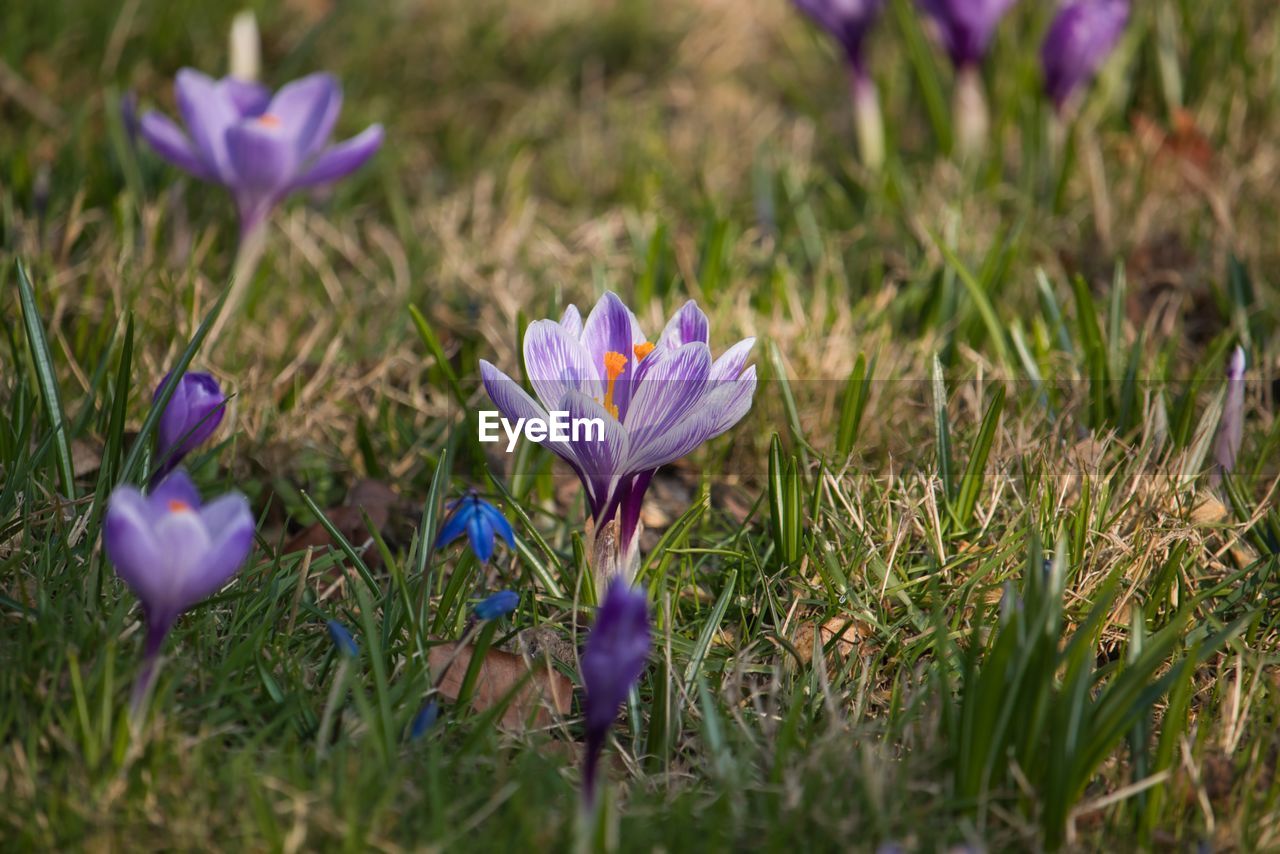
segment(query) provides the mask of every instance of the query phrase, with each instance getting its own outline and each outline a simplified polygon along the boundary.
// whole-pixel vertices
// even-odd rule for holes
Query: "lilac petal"
[[[157,112],[151,111],[142,116],[138,129],[141,136],[156,154],[173,165],[203,180],[217,181],[218,177],[215,170],[203,161],[184,132],[167,117]]]
[[[277,118],[286,135],[293,140],[299,161],[305,161],[320,151],[329,140],[342,105],[341,87],[333,74],[315,73],[287,84],[277,92],[266,109],[266,114]]]
[[[154,520],[169,512],[171,503],[176,502],[196,510],[201,508],[201,496],[186,471],[178,470],[169,475],[148,494],[148,507]]]
[[[646,455],[650,446],[658,441],[690,412],[704,397],[712,362],[709,348],[703,343],[694,342],[675,349],[658,349],[642,362],[634,399],[625,421],[632,448],[633,459],[628,461],[628,467],[633,471],[656,467],[648,463]]]
[[[712,383],[717,383],[737,378],[742,372],[746,361],[754,345],[755,338],[748,338],[739,342],[724,352],[713,364],[709,378]]]
[[[188,372],[181,377],[161,417],[157,430],[157,446],[163,465],[171,467],[176,465],[181,459],[213,435],[225,415],[225,398],[215,378],[206,373]],[[169,375],[165,376],[153,395],[153,402],[158,400]]]
[[[1222,473],[1229,473],[1234,470],[1243,438],[1245,353],[1242,347],[1236,346],[1228,363],[1227,374],[1226,396],[1214,448],[1214,453],[1217,469],[1214,474],[1214,480],[1219,480]]]
[[[481,377],[487,393],[502,415],[513,422],[519,419],[539,418],[544,420],[548,418],[548,412],[539,402],[534,400],[518,383],[483,358],[480,362]]]
[[[943,45],[956,66],[977,65],[986,54],[999,22],[1017,0],[921,0],[921,5],[936,25]]]
[[[151,610],[158,613],[181,613],[197,601],[187,597],[185,589],[210,551],[211,539],[197,513],[191,510],[178,510],[165,513],[152,523],[152,532],[164,562],[152,572],[151,587],[147,596],[141,597]]]
[[[568,335],[560,324],[549,320],[539,320],[531,323],[526,332],[524,343],[525,366],[530,382],[539,398],[548,409],[555,407],[569,391],[582,392],[594,398],[603,398],[604,390],[598,379],[598,372],[591,363],[589,354],[579,341]]]
[[[290,190],[318,185],[334,181],[344,177],[355,171],[377,152],[383,141],[384,133],[381,125],[375,124],[356,136],[326,149],[297,177],[290,184]]]
[[[750,409],[756,387],[756,366],[749,366],[739,379],[721,384],[712,389],[683,420],[649,443],[640,454],[634,454],[628,462],[630,469],[655,468],[681,458],[705,442],[725,432],[744,417]]]
[[[202,159],[223,183],[229,183],[232,176],[225,138],[227,130],[240,119],[237,109],[215,81],[194,69],[184,68],[178,72],[175,81],[175,91],[178,108],[196,149]]]
[[[604,378],[604,355],[609,352],[616,352],[631,358],[634,346],[645,342],[645,338],[634,315],[614,292],[606,292],[593,309],[584,324],[581,340],[597,377]]]
[[[634,315],[614,292],[606,292],[604,296],[599,300],[584,324],[581,341],[593,370],[602,383],[600,392],[592,395],[602,399],[606,382],[605,367],[605,354],[612,352],[621,354],[627,358],[627,367],[615,381],[611,402],[618,408],[619,417],[625,417],[633,392],[633,376],[636,371],[635,346],[647,342]]]
[[[580,313],[576,305],[571,304],[565,310],[560,320],[560,324],[571,337],[577,338],[581,338],[583,325]]]
[[[119,576],[145,604],[150,600],[156,581],[164,572],[162,551],[152,531],[151,511],[146,500],[136,488],[122,485],[112,492],[105,515],[102,535],[104,550]]]
[[[230,77],[218,81],[217,85],[222,94],[230,101],[237,111],[241,119],[257,117],[263,113],[271,100],[271,91],[265,86],[256,82]]]
[[[600,403],[582,393],[570,391],[557,408],[568,412],[571,423],[578,422],[580,430],[579,441],[566,443],[546,443],[549,448],[570,447],[576,461],[579,475],[590,492],[594,507],[608,506],[627,462],[629,445],[627,433],[619,422],[606,412]],[[593,419],[593,431],[598,426],[601,431],[588,434],[579,419]]]
[[[672,317],[664,329],[659,339],[658,347],[676,348],[689,343],[698,342],[709,344],[709,321],[695,301],[689,299]]]
[[[230,493],[210,503],[201,514],[201,521],[210,520],[222,525],[220,529],[209,528],[210,543],[202,559],[184,581],[183,588],[184,607],[190,607],[220,590],[245,562],[254,544],[255,523],[246,498],[238,493]]]
[[[300,164],[294,144],[283,128],[272,126],[259,120],[251,120],[234,126],[226,132],[226,143],[236,189],[258,195],[273,195],[285,189],[293,179]]]
[[[1128,22],[1130,8],[1128,0],[1075,0],[1064,5],[1051,24],[1042,45],[1041,54],[1046,92],[1060,110],[1078,88],[1092,78],[1118,43]]]

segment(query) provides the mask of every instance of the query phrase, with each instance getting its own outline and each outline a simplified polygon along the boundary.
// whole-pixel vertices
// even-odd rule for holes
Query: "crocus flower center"
[[[603,402],[604,407],[616,420],[619,416],[619,409],[613,402],[613,395],[617,378],[623,373],[629,360],[624,354],[611,351],[605,353],[603,359],[606,373],[607,385]]]
[[[634,345],[633,349],[638,362],[642,360],[655,349],[655,344],[646,341],[645,343]]]
[[[187,503],[177,499],[172,499],[168,501],[168,508],[171,513],[177,513],[192,512],[192,507]]]
[[[265,127],[274,129],[280,127],[282,123],[279,117],[273,114],[268,113],[264,113],[255,120],[260,124]]]

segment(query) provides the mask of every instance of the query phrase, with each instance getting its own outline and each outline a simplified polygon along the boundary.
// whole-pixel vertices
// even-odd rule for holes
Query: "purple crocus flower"
[[[1117,44],[1128,22],[1130,11],[1129,0],[1069,0],[1061,8],[1048,29],[1040,52],[1046,92],[1061,113],[1074,92],[1093,77]]]
[[[435,547],[440,548],[466,534],[472,550],[481,563],[487,563],[494,553],[496,538],[501,537],[511,549],[515,547],[514,532],[510,523],[496,507],[471,493],[447,505],[451,513],[436,538]]]
[[[1227,368],[1226,395],[1214,447],[1215,468],[1211,477],[1215,484],[1220,481],[1222,476],[1234,470],[1243,438],[1245,353],[1242,347],[1236,346],[1230,358]]]
[[[920,5],[935,25],[937,35],[956,69],[976,66],[981,63],[987,52],[999,22],[1017,0],[920,0]]]
[[[152,111],[141,117],[140,134],[161,157],[198,178],[224,185],[231,190],[239,210],[241,239],[254,232],[285,197],[294,191],[335,181],[355,171],[379,149],[383,136],[382,126],[375,124],[352,138],[332,146],[330,141],[342,102],[341,86],[332,75],[317,72],[286,85],[274,94],[260,84],[230,77],[218,81],[190,68],[179,71],[175,81],[176,101],[186,131],[162,114]]]
[[[756,367],[745,365],[755,339],[740,340],[717,359],[711,358],[708,317],[690,300],[669,321],[656,344],[647,341],[633,312],[611,291],[599,300],[584,324],[577,308],[570,305],[559,322],[547,319],[531,322],[522,343],[526,369],[537,400],[489,362],[480,360],[481,377],[490,397],[507,420],[550,419],[549,412],[566,412],[571,423],[599,424],[600,430],[571,431],[567,442],[549,439],[539,442],[563,458],[581,479],[597,534],[617,519],[620,562],[628,573],[634,569],[641,505],[651,478],[658,468],[681,457],[735,425],[750,409],[756,385]]]
[[[796,7],[829,33],[841,46],[849,66],[852,103],[855,127],[862,159],[869,168],[875,170],[882,165],[884,154],[883,125],[877,93],[866,67],[864,45],[867,35],[883,10],[884,0],[793,0]]]
[[[225,415],[226,399],[216,379],[207,373],[189,372],[183,375],[177,384],[160,419],[157,429],[157,452],[160,463],[152,482],[157,483],[176,467],[186,455],[212,437]],[[171,375],[166,375],[153,394],[153,402],[159,400],[160,394]]]
[[[176,471],[147,495],[128,485],[115,488],[109,499],[103,526],[103,546],[118,575],[140,600],[147,624],[143,671],[135,687],[134,704],[136,709],[149,686],[163,641],[180,615],[221,588],[243,564],[253,546],[255,523],[245,496],[233,491],[203,506],[198,492],[184,471]]]
[[[610,584],[587,639],[581,658],[581,671],[585,694],[583,702],[586,734],[586,749],[583,778],[583,801],[589,809],[594,803],[598,760],[619,708],[642,673],[650,650],[651,638],[646,594],[621,579],[614,579]]]

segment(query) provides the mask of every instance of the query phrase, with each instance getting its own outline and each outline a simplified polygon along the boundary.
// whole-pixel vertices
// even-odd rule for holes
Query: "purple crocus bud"
[[[185,130],[158,112],[148,112],[141,118],[140,133],[158,155],[198,178],[221,184],[231,190],[238,208],[242,241],[261,226],[274,208],[295,190],[330,183],[355,171],[378,150],[383,138],[382,126],[375,124],[356,136],[335,145],[330,143],[342,101],[341,87],[331,74],[315,73],[286,85],[273,95],[259,84],[231,77],[217,81],[193,69],[181,69],[175,80],[176,99]]]
[[[135,709],[154,672],[154,665],[166,635],[181,614],[223,587],[245,562],[254,542],[255,521],[244,496],[234,491],[203,506],[198,492],[184,471],[176,471],[147,495],[128,485],[117,487],[110,496],[103,524],[103,546],[118,575],[140,600],[147,624],[144,669],[135,690]]]
[[[645,593],[616,578],[610,584],[587,639],[581,658],[581,671],[585,694],[583,702],[586,734],[586,749],[583,778],[583,800],[588,809],[594,804],[597,767],[600,755],[619,708],[643,672],[651,644],[648,608]]]
[[[884,0],[793,0],[796,7],[829,33],[840,44],[849,65],[852,107],[860,154],[866,166],[875,172],[882,165],[884,156],[883,124],[876,88],[867,71],[864,50],[865,38],[883,10]]]
[[[464,535],[468,537],[471,549],[481,563],[488,563],[494,552],[496,538],[500,536],[511,549],[515,547],[514,532],[509,522],[496,507],[471,493],[449,504],[447,509],[451,512],[436,539],[435,547],[440,548]]]
[[[136,93],[132,90],[128,90],[120,97],[120,114],[122,126],[125,132],[127,142],[132,150],[137,144],[137,139],[140,131],[139,120],[137,111],[138,105],[138,99]]]
[[[651,478],[659,467],[683,457],[703,443],[727,431],[749,411],[756,386],[756,368],[746,364],[755,339],[743,339],[714,360],[710,349],[708,317],[690,300],[671,319],[655,344],[648,341],[632,311],[611,291],[601,298],[584,324],[575,306],[570,306],[559,322],[548,319],[531,322],[522,343],[526,369],[537,399],[487,361],[480,361],[481,376],[488,394],[506,419],[550,419],[549,412],[567,413],[571,424],[600,425],[600,429],[571,430],[565,442],[549,437],[540,443],[563,458],[581,479],[597,533],[617,520],[619,551],[629,575],[634,570],[641,505]]]
[[[1116,46],[1128,22],[1130,11],[1129,0],[1069,0],[1061,8],[1048,29],[1041,50],[1041,57],[1046,92],[1061,114],[1074,92],[1092,78]]]
[[[225,415],[226,399],[217,381],[209,374],[188,371],[178,382],[160,419],[157,430],[157,452],[160,462],[153,483],[157,482],[175,468],[184,457],[212,436]],[[170,375],[166,375],[153,393],[153,402],[157,401]]]
[[[979,65],[986,55],[999,22],[1017,0],[920,0],[920,5],[933,23],[937,36],[957,69]]]
[[[1234,469],[1243,439],[1245,353],[1242,347],[1236,346],[1230,358],[1227,368],[1226,396],[1215,442],[1214,451],[1216,466],[1212,478],[1215,484],[1226,474],[1230,474]]]

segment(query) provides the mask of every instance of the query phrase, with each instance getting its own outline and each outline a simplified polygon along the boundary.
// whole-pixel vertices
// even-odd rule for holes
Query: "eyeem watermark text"
[[[604,423],[602,418],[572,418],[567,411],[550,411],[549,419],[535,418],[519,418],[514,423],[495,410],[480,410],[478,414],[478,440],[483,443],[500,442],[499,427],[505,432],[507,439],[506,452],[512,452],[520,435],[533,442],[571,443],[601,441],[604,437]]]

